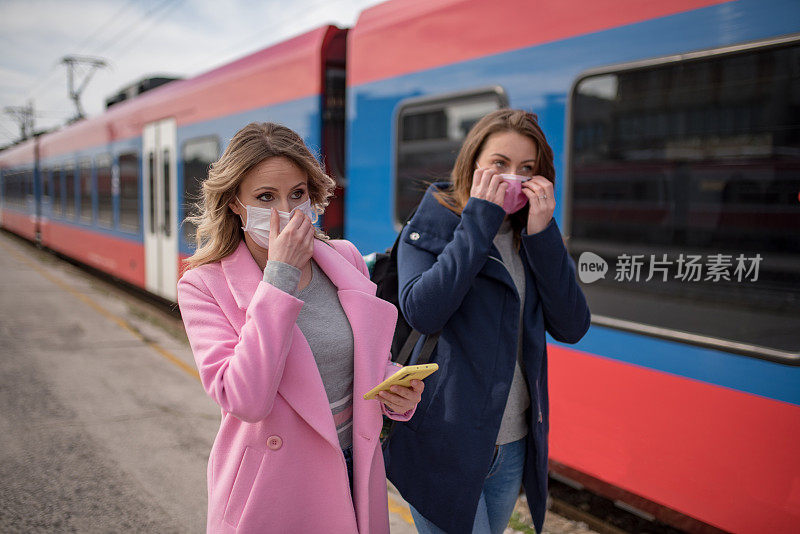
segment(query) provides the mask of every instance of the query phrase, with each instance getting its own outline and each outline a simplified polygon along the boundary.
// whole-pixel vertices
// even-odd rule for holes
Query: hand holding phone
[[[376,397],[379,392],[384,391],[389,391],[392,386],[410,387],[412,380],[421,380],[438,370],[438,364],[434,364],[414,365],[403,367],[391,376],[376,386],[364,395],[364,399],[371,399]]]

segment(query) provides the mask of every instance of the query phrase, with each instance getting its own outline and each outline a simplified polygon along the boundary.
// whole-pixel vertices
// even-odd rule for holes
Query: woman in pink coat
[[[265,532],[389,533],[385,472],[379,437],[383,412],[396,420],[409,420],[421,396],[422,382],[382,394],[381,401],[363,399],[363,394],[396,370],[388,358],[396,317],[395,307],[377,297],[360,254],[350,242],[330,240],[311,224],[327,204],[334,186],[295,131],[270,123],[252,123],[238,132],[203,184],[203,199],[196,222],[198,247],[177,287],[180,308],[204,388],[222,410],[221,426],[211,451],[208,467],[208,532]]]

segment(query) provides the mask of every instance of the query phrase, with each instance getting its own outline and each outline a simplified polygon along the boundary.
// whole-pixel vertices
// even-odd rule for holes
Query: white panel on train
[[[171,300],[176,300],[176,288],[178,271],[177,210],[177,194],[176,123],[174,119],[166,119],[145,125],[143,139],[143,212],[146,267],[145,272],[146,289]]]

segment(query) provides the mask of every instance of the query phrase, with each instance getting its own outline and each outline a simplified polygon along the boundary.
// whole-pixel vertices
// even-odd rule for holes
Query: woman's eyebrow
[[[270,186],[263,186],[263,185],[255,188],[253,191],[254,192],[262,190],[269,191],[278,191],[278,188]],[[294,185],[289,189],[294,189],[300,186],[306,185],[306,183],[304,182],[298,182],[300,183]]]
[[[505,159],[510,161],[510,158],[502,154],[498,153],[494,153],[490,155],[493,156],[498,156]],[[535,164],[535,158],[531,159],[524,160],[520,163],[534,162]]]

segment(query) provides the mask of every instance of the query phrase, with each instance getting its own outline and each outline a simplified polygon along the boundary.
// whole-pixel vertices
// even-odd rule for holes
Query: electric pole
[[[67,66],[68,84],[69,95],[76,107],[76,116],[73,121],[81,119],[85,116],[80,100],[81,95],[95,71],[99,68],[103,68],[108,66],[107,62],[100,58],[73,55],[62,58],[61,62]],[[77,88],[75,87],[78,75],[77,71],[79,67],[84,67],[83,79]]]
[[[25,140],[31,137],[34,132],[34,113],[33,102],[30,100],[26,106],[9,106],[5,107],[5,112],[13,118],[20,126],[20,130],[21,140]]]

